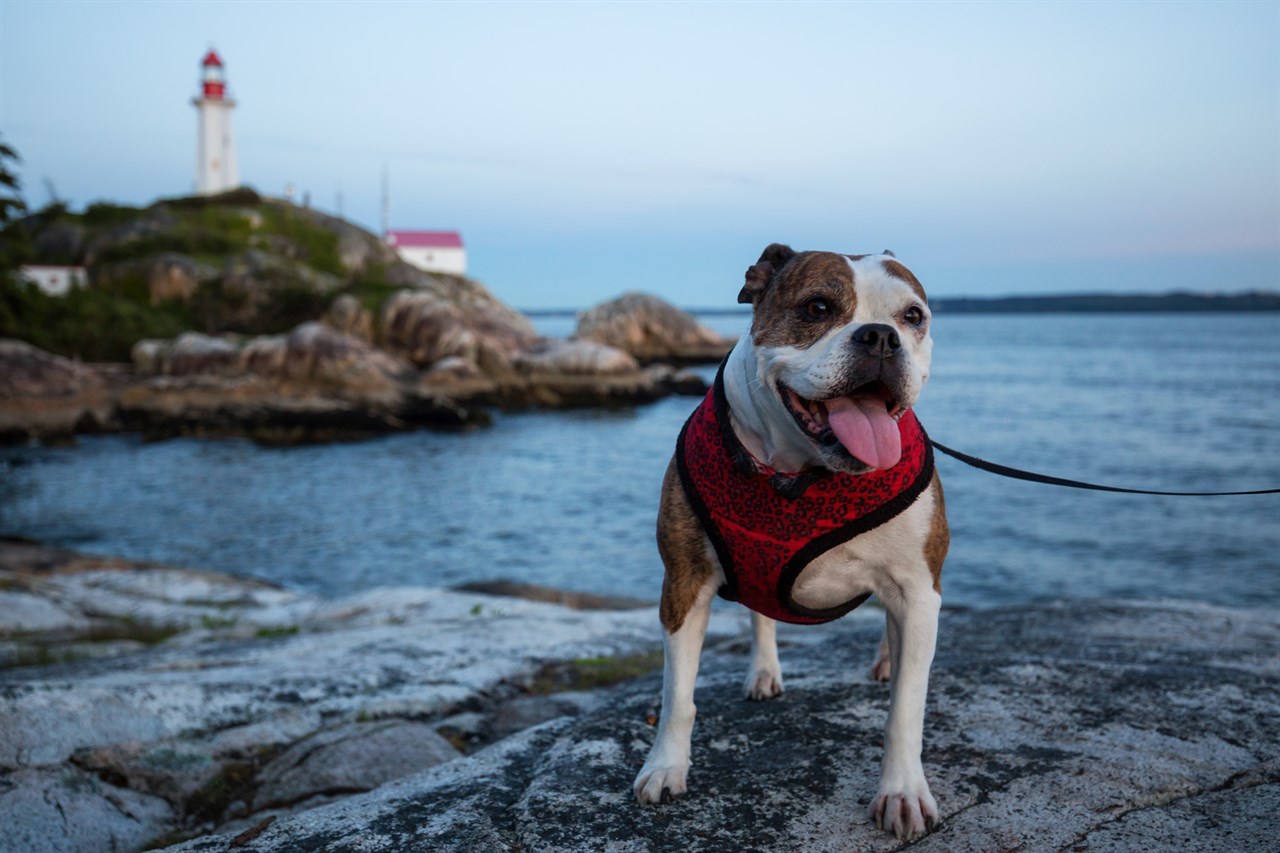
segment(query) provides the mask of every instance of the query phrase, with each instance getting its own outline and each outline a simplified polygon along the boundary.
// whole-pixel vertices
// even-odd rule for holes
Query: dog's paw
[[[871,677],[874,681],[881,682],[886,682],[890,680],[892,669],[891,661],[888,654],[886,653],[879,656],[872,666],[870,672]]]
[[[939,814],[936,802],[929,790],[927,782],[921,777],[916,784],[903,786],[895,790],[887,790],[883,785],[870,809],[870,816],[878,828],[891,832],[899,839],[908,840],[924,835],[933,830],[939,821]]]
[[[633,786],[634,792],[640,804],[651,804],[668,803],[675,797],[685,793],[687,789],[686,781],[689,767],[688,763],[671,766],[651,766],[646,763],[637,776]]]
[[[757,701],[771,699],[781,695],[784,691],[781,672],[778,668],[753,668],[748,674],[744,686],[745,695],[747,699]]]

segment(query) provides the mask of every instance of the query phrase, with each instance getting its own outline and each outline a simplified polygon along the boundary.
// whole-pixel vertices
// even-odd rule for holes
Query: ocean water
[[[277,449],[238,440],[143,442],[128,436],[84,438],[73,448],[0,449],[0,532],[97,553],[244,573],[334,597],[381,585],[439,585],[498,578],[657,600],[662,572],[653,534],[659,487],[677,432],[697,400],[683,396],[624,410],[526,413],[499,416],[493,427],[462,433],[415,432],[348,444]],[[1070,478],[1161,490],[1232,490],[1280,487],[1280,315],[1131,315],[938,316],[933,375],[916,411],[932,437],[947,445],[1006,464]],[[1033,601],[1106,597],[1197,600],[1228,605],[1275,607],[1280,603],[1280,497],[1173,498],[1083,492],[997,478],[938,455],[954,542],[943,575],[944,602],[978,607]],[[721,315],[707,320],[726,334],[742,331],[747,318]],[[573,321],[554,317],[537,320],[545,333],[564,334]]]

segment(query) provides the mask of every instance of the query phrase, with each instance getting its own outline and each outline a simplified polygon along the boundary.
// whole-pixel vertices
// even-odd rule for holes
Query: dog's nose
[[[884,324],[867,324],[860,327],[853,333],[852,337],[855,343],[866,349],[869,354],[882,359],[894,356],[901,347],[901,341],[896,331],[891,326]]]

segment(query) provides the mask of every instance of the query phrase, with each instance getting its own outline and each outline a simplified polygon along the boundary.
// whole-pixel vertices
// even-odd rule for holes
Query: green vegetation
[[[339,276],[344,274],[338,251],[338,237],[336,232],[317,225],[304,217],[294,208],[283,206],[262,206],[261,211],[265,221],[265,230],[282,238],[290,243],[298,258],[317,270]]]
[[[220,257],[246,250],[253,244],[254,220],[250,212],[241,208],[210,207],[174,211],[161,209],[158,215],[144,216],[135,228],[127,222],[115,227],[124,231],[94,259],[100,264],[143,259],[170,252],[196,257]],[[76,217],[81,225],[84,217]]]
[[[27,208],[22,198],[20,180],[16,172],[16,164],[20,162],[20,158],[15,150],[0,140],[0,227],[5,226]]]
[[[21,645],[0,659],[0,670],[72,662],[93,656],[87,644],[100,643],[124,640],[138,642],[149,646],[161,643],[180,632],[179,628],[140,621],[126,615],[114,621],[100,624],[83,633],[57,640],[34,640],[28,645]]]
[[[224,766],[221,772],[188,799],[185,804],[185,812],[192,821],[198,823],[218,820],[234,802],[250,802],[256,789],[255,777],[257,762],[233,762]]]
[[[59,201],[29,215],[21,196],[17,152],[0,140],[0,337],[18,338],[46,350],[88,361],[128,361],[133,344],[143,338],[170,338],[190,328],[208,334],[231,332],[256,335],[284,332],[307,320],[319,318],[339,292],[353,293],[368,308],[375,309],[395,290],[380,267],[359,275],[347,275],[339,250],[339,235],[347,225],[324,215],[264,197],[247,187],[216,195],[164,199],[144,208],[99,201],[77,214]],[[90,284],[63,297],[50,297],[17,275],[19,266],[34,264],[86,266]]]
[[[65,297],[54,297],[45,294],[30,283],[5,279],[0,282],[0,336],[17,338],[49,351],[89,361],[127,361],[133,342],[148,337],[172,337],[194,326],[191,312],[178,302],[153,306],[132,296],[91,289],[75,289]]]
[[[125,224],[138,218],[144,211],[140,208],[104,202],[97,202],[89,205],[82,217],[83,224],[89,227],[111,227]]]
[[[296,626],[266,627],[258,629],[255,633],[255,637],[260,638],[272,638],[298,635],[300,628]]]
[[[618,657],[585,658],[544,666],[535,676],[530,688],[531,693],[542,695],[569,690],[590,690],[609,686],[625,680],[660,670],[663,665],[663,653],[661,648],[653,651]]]
[[[323,215],[265,198],[245,187],[221,195],[166,199],[144,208],[97,201],[78,215],[59,202],[26,217],[13,217],[26,209],[0,192],[0,337],[19,338],[45,350],[87,361],[129,361],[132,345],[142,338],[171,338],[186,330],[253,335],[281,333],[323,314],[339,293],[353,293],[367,309],[375,310],[398,288],[386,281],[386,270],[378,265],[359,275],[347,275],[338,250],[341,224]],[[16,275],[17,267],[29,263],[84,265],[91,283],[62,297],[49,296]],[[16,194],[17,179],[8,166],[17,156],[0,142],[0,191],[7,187]],[[176,289],[166,283],[174,266],[191,284]]]

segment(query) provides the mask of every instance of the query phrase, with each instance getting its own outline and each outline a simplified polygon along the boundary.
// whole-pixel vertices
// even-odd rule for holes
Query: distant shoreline
[[[931,300],[930,305],[936,313],[953,314],[1056,313],[1173,313],[1280,311],[1280,292],[1253,291],[1233,294],[1210,294],[1174,293],[1146,295],[1138,294],[1067,294],[1036,296],[978,297],[941,297]],[[721,316],[749,315],[751,309],[736,307],[715,307],[711,308],[685,308],[690,314]],[[523,310],[524,315],[531,317],[576,317],[578,309],[553,308]]]

